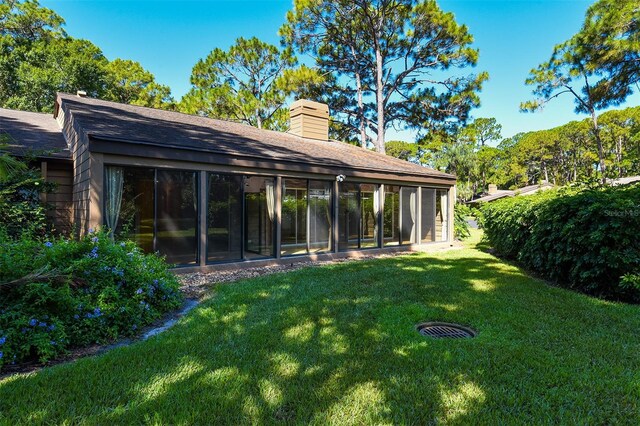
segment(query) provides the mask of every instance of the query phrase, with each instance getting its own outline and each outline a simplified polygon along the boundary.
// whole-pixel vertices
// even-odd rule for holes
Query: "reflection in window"
[[[384,238],[384,246],[398,245],[400,242],[400,187],[392,185],[385,185],[384,210],[383,218]]]
[[[156,250],[165,255],[169,263],[180,264],[196,263],[198,247],[198,200],[197,183],[198,173],[190,171],[157,170],[157,201]]]
[[[242,176],[237,176],[208,173],[208,182],[207,223],[207,241],[208,261],[215,262],[230,260],[240,260],[242,256],[241,248],[242,216]]]
[[[282,255],[291,255],[304,254],[308,253],[307,246],[307,181],[300,179],[282,179],[281,242],[281,249]]]
[[[245,178],[244,192],[245,214],[245,258],[252,259],[270,257],[274,257],[275,204],[275,183],[273,178],[253,177]]]
[[[309,249],[313,253],[325,252],[331,250],[331,193],[332,183],[323,181],[309,181]]]
[[[377,218],[378,203],[377,194],[377,185],[369,184],[360,184],[361,225],[361,240],[360,247],[363,248],[378,247],[377,234],[377,227],[378,229]]]
[[[116,218],[115,234],[117,238],[133,240],[144,252],[154,252],[154,208],[155,204],[154,189],[155,169],[131,168],[126,168],[120,168],[123,172],[121,197],[119,211],[111,213]],[[117,194],[113,194],[110,186],[105,187],[105,199],[118,198]],[[107,179],[111,166],[106,166]]]
[[[421,205],[421,241],[424,243],[435,241],[435,214],[436,210],[435,201],[435,189],[426,188],[422,188]]]
[[[377,216],[379,208],[378,203],[378,185],[368,184],[342,183],[340,188],[339,197],[339,215],[338,219],[339,245],[340,250],[356,249],[361,248],[374,247],[378,247],[377,234]]]

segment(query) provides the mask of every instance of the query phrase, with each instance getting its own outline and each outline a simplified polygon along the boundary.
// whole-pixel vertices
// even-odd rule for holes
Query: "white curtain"
[[[123,187],[123,168],[117,167],[109,166],[105,168],[105,192],[106,196],[105,205],[105,222],[110,231],[112,237],[118,223],[119,216],[121,207]]]
[[[273,180],[270,179],[265,181],[266,195],[267,208],[270,221],[273,221],[275,216],[275,190],[274,192],[275,186]]]
[[[441,241],[448,241],[448,228],[449,224],[448,217],[448,191],[441,191],[442,225],[442,232]]]

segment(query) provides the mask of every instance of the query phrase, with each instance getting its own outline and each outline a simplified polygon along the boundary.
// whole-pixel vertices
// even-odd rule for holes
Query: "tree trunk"
[[[384,154],[385,152],[385,119],[384,102],[383,79],[383,60],[379,44],[378,46],[377,44],[375,50],[376,60],[376,91],[377,113],[377,136],[376,145],[377,151]]]
[[[367,137],[366,133],[364,112],[363,97],[360,73],[356,71],[355,75],[357,94],[358,111],[359,127],[361,143],[361,148],[366,149],[367,147]]]
[[[616,146],[616,157],[618,172],[618,176],[619,178],[623,177],[623,173],[621,165],[622,155],[622,136],[619,136],[618,139]]]
[[[592,109],[591,112],[594,135],[597,143],[600,169],[602,180],[602,185],[606,184],[606,166],[604,158],[604,151],[602,141],[600,135],[599,127],[596,113],[594,109]]]

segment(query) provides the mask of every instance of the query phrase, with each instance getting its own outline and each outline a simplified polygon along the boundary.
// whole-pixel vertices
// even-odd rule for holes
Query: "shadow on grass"
[[[0,382],[0,420],[8,422],[165,423],[173,424],[210,423],[460,423],[507,421],[607,420],[637,418],[637,373],[638,342],[627,334],[640,325],[639,310],[588,298],[545,286],[492,257],[471,249],[434,256],[421,254],[308,269],[220,286],[215,297],[183,320],[178,326],[157,338],[95,358]],[[478,338],[462,340],[426,340],[415,331],[415,324],[430,320],[452,321],[471,326],[479,332]],[[628,362],[625,369],[611,359],[612,353]],[[601,323],[604,318],[618,327],[613,333]],[[566,333],[581,327],[589,333]]]

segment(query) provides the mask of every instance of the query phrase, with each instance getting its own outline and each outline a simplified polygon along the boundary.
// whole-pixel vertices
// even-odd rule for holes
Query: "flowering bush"
[[[134,335],[140,327],[148,324],[165,312],[177,308],[182,300],[177,281],[162,258],[152,254],[143,254],[133,242],[113,242],[105,232],[93,232],[79,240],[61,239],[42,241],[26,237],[14,241],[0,230],[0,366],[30,360],[45,361],[65,353],[70,348],[96,343],[104,343],[120,337]]]

